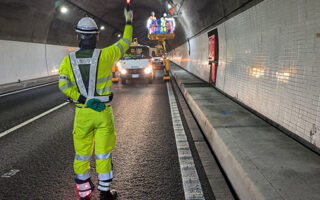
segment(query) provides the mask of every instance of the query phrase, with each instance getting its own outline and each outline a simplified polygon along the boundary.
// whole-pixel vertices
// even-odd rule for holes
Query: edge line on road
[[[52,85],[58,83],[58,81],[54,81],[56,82],[53,82],[45,84],[40,85],[27,88],[18,90],[15,91],[2,94],[0,94],[0,98],[3,97],[18,93],[34,89],[47,86],[50,85]]]
[[[70,103],[68,102],[64,102],[66,103],[63,103],[45,112],[30,119],[22,123],[7,130],[1,133],[0,134],[0,138],[14,131],[23,127],[24,126],[25,126],[34,121],[41,118],[42,117],[68,104]]]
[[[185,198],[187,200],[195,199],[200,200],[205,200],[202,188],[192,155],[188,141],[184,129],[180,114],[176,100],[173,92],[172,87],[168,81],[167,86],[170,107],[175,137],[178,155],[183,185]]]

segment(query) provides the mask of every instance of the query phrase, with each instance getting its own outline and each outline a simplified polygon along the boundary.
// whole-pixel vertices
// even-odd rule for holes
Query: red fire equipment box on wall
[[[216,82],[217,73],[218,61],[218,34],[217,29],[214,30],[208,33],[208,58],[210,69],[210,83],[211,81],[214,85]]]

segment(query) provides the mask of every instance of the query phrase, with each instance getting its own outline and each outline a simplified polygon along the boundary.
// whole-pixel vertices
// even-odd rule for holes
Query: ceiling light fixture
[[[64,14],[66,14],[68,12],[68,8],[64,6],[63,5],[60,9],[60,12]]]
[[[105,30],[105,26],[102,25],[100,28],[100,30],[103,30],[101,31]]]

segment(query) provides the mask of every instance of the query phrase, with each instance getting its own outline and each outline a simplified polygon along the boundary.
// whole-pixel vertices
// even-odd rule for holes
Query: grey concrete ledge
[[[58,81],[58,75],[54,75],[54,76],[43,77],[35,79],[26,80],[19,82],[11,83],[0,85],[0,94],[2,94],[12,92],[14,91],[23,89],[36,86],[45,84]]]
[[[294,140],[234,102],[211,87],[198,86],[202,81],[192,75],[179,67],[171,64],[171,73],[178,84],[185,98],[211,146],[227,175],[239,197],[244,200],[258,200],[262,199],[273,200],[315,200],[320,199],[320,156]]]

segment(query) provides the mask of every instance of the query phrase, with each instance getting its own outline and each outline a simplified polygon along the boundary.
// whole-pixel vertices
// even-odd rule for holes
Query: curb
[[[58,81],[58,75],[54,75],[54,76],[43,77],[35,79],[26,80],[19,82],[11,83],[0,85],[0,94],[3,94],[19,90],[28,88],[45,84]]]

